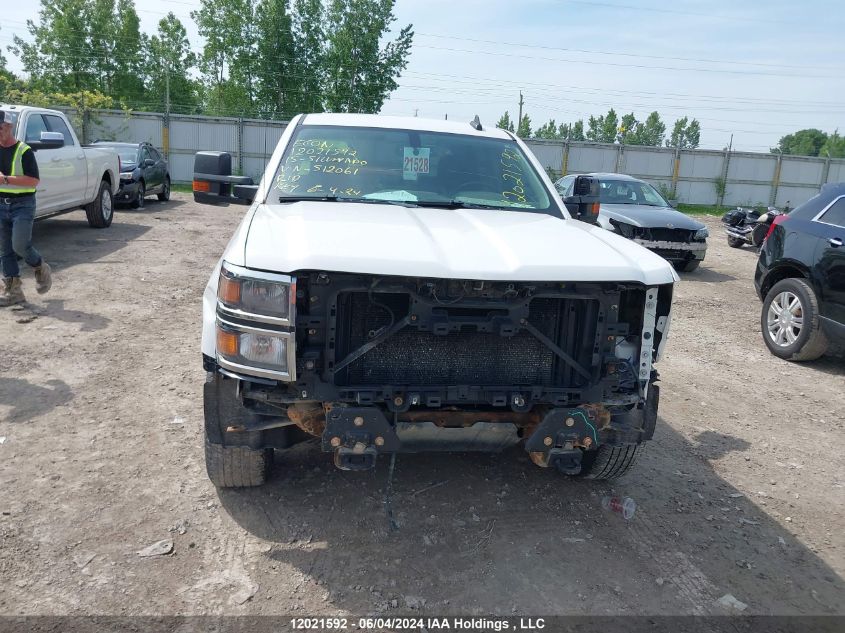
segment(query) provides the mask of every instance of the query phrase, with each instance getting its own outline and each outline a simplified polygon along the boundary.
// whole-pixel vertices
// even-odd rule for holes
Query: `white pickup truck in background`
[[[0,104],[0,109],[18,114],[15,132],[16,138],[36,150],[40,179],[36,194],[36,219],[80,208],[85,209],[89,226],[96,228],[107,228],[112,222],[114,206],[114,196],[118,190],[120,168],[118,155],[112,150],[88,147],[81,144],[66,116],[60,111],[28,106]]]

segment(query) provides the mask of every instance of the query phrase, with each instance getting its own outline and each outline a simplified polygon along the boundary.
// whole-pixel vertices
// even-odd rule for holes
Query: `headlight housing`
[[[250,270],[223,262],[218,283],[218,310],[227,315],[271,324],[292,326],[294,322],[293,317],[295,302],[295,280],[289,276]]]
[[[131,172],[121,172],[120,175],[120,179],[123,180],[132,180],[134,172],[129,171]]]
[[[705,228],[698,229],[693,237],[698,240],[705,239],[710,236],[709,235],[709,231],[707,227],[703,227]]]
[[[221,268],[217,290],[217,361],[220,366],[234,372],[286,381],[295,381],[295,334],[293,328],[295,321],[296,279],[291,276],[252,270],[232,265],[224,262]]]
[[[230,323],[219,319],[217,325],[217,349],[218,363],[225,368],[240,372],[284,380],[293,380],[292,369],[295,363],[294,348],[294,336],[292,332],[269,330]]]

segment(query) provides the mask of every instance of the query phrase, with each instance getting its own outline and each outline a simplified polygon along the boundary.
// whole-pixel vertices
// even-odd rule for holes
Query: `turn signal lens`
[[[206,192],[206,193],[210,192],[210,182],[204,181],[192,180],[192,188],[194,192]]]
[[[217,333],[217,351],[221,356],[233,358],[238,355],[239,339],[239,335],[235,333],[229,332],[218,328]]]
[[[218,289],[218,299],[225,304],[235,306],[240,303],[241,293],[241,283],[237,280],[231,278],[221,274],[219,278]]]

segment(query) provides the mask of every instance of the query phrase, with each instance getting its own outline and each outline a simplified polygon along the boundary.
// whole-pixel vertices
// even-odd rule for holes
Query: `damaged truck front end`
[[[435,451],[500,451],[520,443],[535,464],[571,475],[605,478],[621,475],[631,463],[637,446],[653,436],[660,393],[653,365],[663,348],[670,322],[672,284],[649,286],[632,282],[511,282],[418,278],[300,270],[287,276],[256,273],[223,263],[217,287],[216,316],[217,357],[206,356],[206,430],[212,446],[236,446],[261,456],[258,469],[268,466],[274,448],[284,448],[297,438],[316,436],[341,470],[371,469],[381,453]],[[257,471],[245,481],[214,481],[219,485],[250,485],[264,480]],[[267,310],[268,300],[279,308]]]

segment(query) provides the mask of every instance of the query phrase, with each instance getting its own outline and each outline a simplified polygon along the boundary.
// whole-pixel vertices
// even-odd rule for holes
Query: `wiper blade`
[[[414,206],[413,202],[354,197],[347,197],[331,195],[325,196],[280,196],[279,203],[307,201],[330,202],[348,202],[378,204],[388,204],[407,207]]]
[[[343,201],[344,199],[334,195],[327,196],[279,196],[279,203],[289,202],[312,201],[323,201],[332,202]]]
[[[433,208],[456,209],[460,209],[464,208],[469,209],[485,209],[508,210],[512,208],[520,209],[517,207],[507,207],[460,201],[454,200],[448,201],[418,201],[414,203],[416,206]]]

